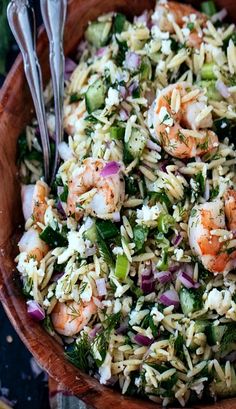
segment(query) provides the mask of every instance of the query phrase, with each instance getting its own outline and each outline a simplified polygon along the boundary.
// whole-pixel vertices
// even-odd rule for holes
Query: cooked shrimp
[[[66,99],[64,107],[64,128],[68,135],[75,135],[80,130],[81,126],[81,124],[79,120],[83,117],[86,111],[85,105],[84,101],[74,102],[76,103],[69,103]]]
[[[101,172],[107,163],[101,159],[96,159],[88,158],[83,161],[83,165],[75,169],[69,182],[69,191],[67,203],[68,210],[71,214],[75,214],[76,218],[79,219],[83,213],[89,214],[104,219],[111,218],[113,213],[120,210],[125,194],[124,181],[119,172],[113,175],[105,177],[101,176]]]
[[[59,334],[72,337],[81,331],[88,323],[93,315],[96,314],[97,308],[95,304],[91,301],[88,303],[78,303],[74,301],[71,301],[66,303],[57,302],[56,306],[55,306],[51,315],[53,325],[55,329]]]
[[[39,261],[46,255],[49,250],[49,248],[45,242],[40,239],[38,231],[33,228],[30,228],[29,230],[25,232],[21,238],[21,239],[18,244],[20,252],[26,252],[29,257],[32,257]]]
[[[157,138],[166,152],[172,156],[178,158],[191,158],[196,156],[200,156],[218,147],[219,142],[216,134],[208,129],[213,125],[211,112],[206,112],[205,116],[201,118],[202,111],[207,108],[201,89],[192,88],[186,83],[177,83],[167,87],[160,92],[156,100],[154,111],[154,127]]]
[[[46,199],[49,193],[49,187],[45,182],[41,181],[37,181],[36,185],[23,185],[21,191],[22,201],[23,213],[26,221],[33,214],[34,221],[44,223],[44,216],[47,206]]]
[[[185,18],[192,14],[195,15],[198,20],[200,25],[204,24],[207,19],[205,15],[195,10],[192,6],[175,2],[170,1],[165,3],[157,3],[155,11],[156,20],[159,27],[161,31],[167,31],[171,33],[175,33],[173,22],[177,23],[182,29],[186,24]],[[196,30],[194,30],[189,33],[187,41],[187,45],[192,47],[199,48],[202,42],[202,38]]]
[[[224,201],[219,199],[212,202],[209,202],[196,206],[192,209],[188,227],[189,241],[191,249],[200,259],[205,268],[215,274],[222,273],[227,273],[236,267],[236,250],[227,247],[229,244],[229,240],[221,241],[221,236],[225,234],[225,229],[229,228],[229,233],[236,227],[236,191],[230,190],[224,195]],[[222,235],[220,234],[220,230],[222,230]]]

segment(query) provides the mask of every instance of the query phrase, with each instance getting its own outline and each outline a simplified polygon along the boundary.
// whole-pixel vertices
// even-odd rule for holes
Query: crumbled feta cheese
[[[88,278],[86,277],[84,277],[80,285],[80,289],[79,287],[80,293],[80,297],[83,302],[89,302],[91,300],[92,294],[92,287],[90,282]]]
[[[157,70],[160,71],[164,71],[165,69],[165,62],[162,60],[160,60],[157,66]]]
[[[165,55],[169,55],[171,52],[171,41],[169,40],[163,40],[162,43],[161,52]]]
[[[105,359],[102,365],[99,367],[100,381],[101,384],[106,384],[107,382],[111,377],[111,363],[112,359],[111,355],[107,352]]]
[[[212,310],[214,310],[220,315],[225,315],[231,306],[231,295],[229,291],[228,290],[224,290],[220,291],[215,288],[209,292],[205,304],[205,308]]]
[[[180,261],[182,258],[184,254],[183,249],[176,249],[174,250],[174,254],[175,256],[177,261]]]
[[[112,251],[114,255],[123,255],[124,252],[122,247],[118,246],[115,246]]]
[[[158,311],[157,307],[153,307],[151,311],[151,315],[153,318],[154,324],[158,325],[159,321],[160,322],[164,319],[164,315],[159,311]]]
[[[151,33],[154,39],[160,39],[165,40],[169,39],[169,32],[162,32],[157,25],[154,25],[151,30]]]
[[[173,119],[170,115],[166,108],[166,107],[162,106],[158,115],[158,118],[160,122],[161,123],[165,125],[172,127],[174,122]]]
[[[115,89],[111,87],[110,87],[108,91],[108,96],[105,101],[106,103],[106,105],[111,106],[109,107],[116,105],[116,106],[119,105],[119,92]]]
[[[147,309],[139,311],[134,310],[132,312],[131,310],[129,322],[131,326],[134,325],[139,325],[143,319],[148,313],[149,315],[149,310]]]
[[[142,208],[137,210],[137,217],[136,221],[140,224],[141,223],[148,224],[149,222],[157,220],[160,214],[163,209],[161,205],[159,204],[153,205],[155,206],[150,207],[147,205],[143,205]]]

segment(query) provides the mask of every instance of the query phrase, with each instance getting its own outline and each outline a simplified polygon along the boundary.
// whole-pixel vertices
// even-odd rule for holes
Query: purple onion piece
[[[57,272],[53,273],[53,274],[50,281],[52,282],[56,282],[63,276],[64,272]]]
[[[175,234],[171,240],[171,242],[173,245],[174,246],[178,246],[181,242],[183,239],[183,238],[180,234],[180,233],[176,234]]]
[[[114,161],[110,162],[108,162],[104,167],[101,172],[100,175],[105,178],[113,175],[117,175],[119,172],[121,167],[119,163]]]
[[[129,95],[132,95],[133,92],[138,89],[139,85],[137,81],[133,81],[130,85],[128,89],[129,93]]]
[[[33,300],[29,300],[31,301],[27,301],[27,312],[31,317],[33,319],[36,321],[40,321],[44,319],[45,317],[45,312],[41,306],[35,301]]]
[[[98,325],[97,323],[89,333],[89,338],[93,339],[97,334],[101,332],[102,328],[102,325],[98,323]]]
[[[179,306],[179,298],[178,293],[174,290],[167,290],[167,291],[163,293],[160,297],[160,302],[166,306],[169,306],[174,305],[175,308],[178,308]]]
[[[56,206],[57,210],[62,217],[63,220],[66,220],[67,216],[63,207],[61,200],[58,200],[57,204]]]
[[[136,334],[133,338],[136,343],[142,346],[149,346],[152,342],[153,344],[154,339],[152,338],[150,338],[141,334]]]
[[[137,71],[141,63],[141,56],[134,52],[127,51],[129,52],[126,53],[125,62],[125,67],[128,69],[132,71]]]
[[[149,16],[148,13],[148,12],[146,9],[141,15],[137,16],[134,17],[134,23],[137,24],[142,24],[142,23],[146,25],[147,25]]]
[[[127,111],[125,109],[121,109],[119,115],[120,113],[120,117],[121,121],[125,121],[129,119],[129,115]]]
[[[65,59],[65,72],[64,77],[65,75],[65,80],[69,80],[70,77],[72,73],[75,69],[77,65],[71,58],[67,57]]]
[[[146,146],[148,147],[146,148],[159,152],[161,152],[161,147],[157,144],[150,140],[147,140]]]
[[[155,278],[157,278],[157,279],[161,284],[165,284],[171,281],[172,277],[172,276],[170,272],[171,271],[163,271],[161,272],[156,272],[155,274]]]

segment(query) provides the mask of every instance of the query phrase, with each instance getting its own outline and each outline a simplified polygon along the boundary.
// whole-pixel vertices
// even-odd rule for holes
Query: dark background
[[[47,381],[47,375],[38,366],[17,335],[10,323],[0,303],[0,399],[4,400],[16,409],[49,409]],[[0,0],[0,87],[17,54],[18,50],[14,41],[9,32],[5,15],[8,0]],[[37,18],[37,23],[40,24],[41,20],[39,9],[39,0],[35,0],[31,2],[35,9]]]

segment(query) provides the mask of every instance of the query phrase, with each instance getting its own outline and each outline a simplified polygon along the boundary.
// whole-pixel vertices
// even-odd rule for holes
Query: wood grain
[[[133,398],[125,398],[115,391],[101,385],[94,379],[82,373],[65,360],[62,348],[55,340],[48,335],[40,325],[31,320],[26,311],[25,301],[18,286],[14,260],[17,250],[17,242],[22,232],[23,220],[21,209],[20,192],[20,186],[16,163],[17,156],[16,147],[17,138],[33,114],[32,102],[24,76],[21,57],[19,56],[10,72],[0,93],[0,243],[0,298],[9,318],[23,341],[44,369],[57,381],[67,389],[81,398],[88,404],[97,409],[108,409],[112,407],[121,409],[158,408],[159,406],[148,401],[143,402]],[[154,2],[150,0],[70,0],[68,4],[68,10],[65,34],[65,52],[68,56],[73,52],[82,36],[88,21],[96,18],[99,14],[113,10],[121,11],[129,15],[141,13],[145,8],[151,8]],[[43,76],[45,84],[49,79],[48,50],[48,44],[45,32],[41,30],[39,35],[37,48],[43,70]],[[230,17],[236,16],[236,1],[218,0],[218,5],[228,8]],[[213,405],[217,409],[231,409],[236,407],[236,399],[228,399]],[[200,406],[205,409],[211,409],[212,405],[204,404]],[[191,3],[199,4],[197,0]]]

